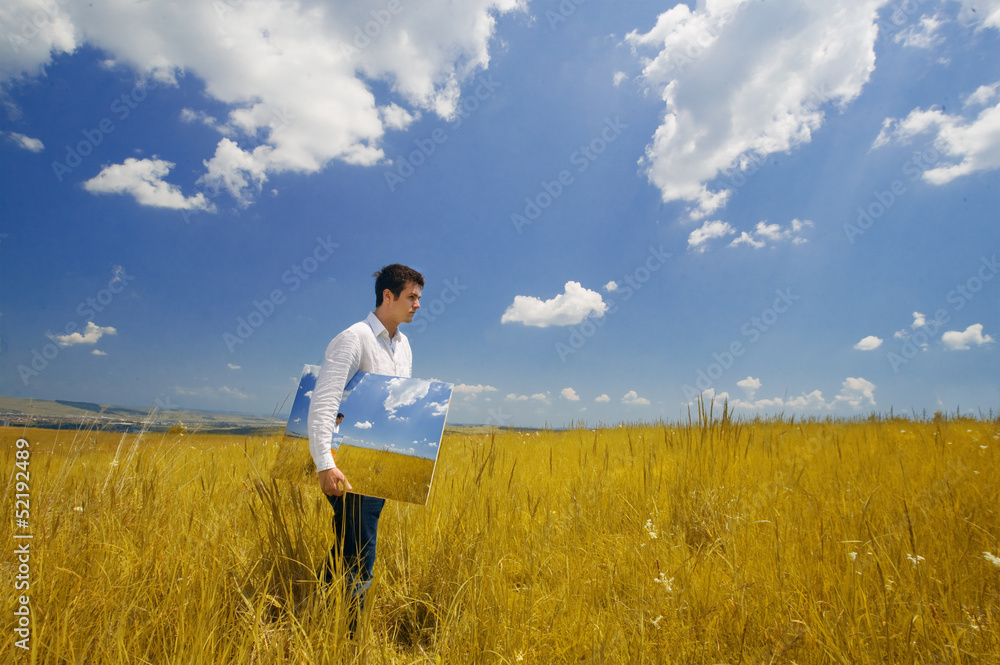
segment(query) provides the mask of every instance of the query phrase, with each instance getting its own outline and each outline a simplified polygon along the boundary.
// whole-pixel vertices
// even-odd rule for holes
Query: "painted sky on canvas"
[[[448,422],[533,425],[679,418],[698,395],[728,399],[741,415],[854,416],[875,412],[989,411],[1000,406],[998,232],[1000,145],[1000,0],[782,0],[685,3],[509,0],[332,2],[10,0],[0,9],[0,395],[269,414],[290,408],[303,363],[319,364],[329,340],[374,308],[372,273],[387,262],[409,263],[427,277],[420,313],[404,329],[414,350],[413,375],[456,384]]]

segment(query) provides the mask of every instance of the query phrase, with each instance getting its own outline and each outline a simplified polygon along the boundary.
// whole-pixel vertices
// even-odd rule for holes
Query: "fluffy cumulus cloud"
[[[117,335],[116,329],[111,326],[98,326],[93,321],[89,321],[86,326],[83,332],[74,332],[70,334],[53,336],[52,338],[62,347],[66,347],[78,345],[94,345],[105,335]]]
[[[966,97],[965,114],[950,114],[940,109],[915,109],[902,119],[889,118],[884,121],[882,129],[872,146],[877,148],[892,143],[908,144],[921,135],[928,135],[932,145],[923,152],[936,154],[937,158],[932,160],[937,165],[924,171],[922,178],[932,184],[944,185],[959,177],[982,171],[990,171],[1000,168],[1000,101],[996,101],[996,82],[991,86],[982,86]]]
[[[602,316],[607,309],[600,293],[585,288],[578,282],[570,281],[565,284],[565,292],[545,301],[536,297],[517,295],[502,316],[501,323],[519,322],[527,326],[541,327],[574,325],[583,321],[588,315]]]
[[[737,385],[746,391],[748,400],[753,400],[755,393],[761,386],[761,381],[757,378],[748,376],[747,378],[737,382]]]
[[[561,397],[569,401],[578,401],[581,399],[572,387],[568,387],[563,389],[560,393]]]
[[[414,379],[393,378],[387,383],[388,393],[382,405],[391,417],[395,416],[395,412],[402,407],[411,406],[428,395],[430,387],[430,381]]]
[[[992,343],[995,341],[991,336],[983,334],[983,324],[974,324],[969,326],[963,331],[948,331],[943,334],[941,340],[945,347],[951,350],[967,350],[974,346],[981,346]]]
[[[666,104],[663,118],[641,162],[650,181],[660,188],[663,200],[689,202],[691,218],[700,219],[712,214],[725,205],[733,190],[715,181],[722,176],[741,178],[769,155],[789,151],[811,140],[812,134],[821,127],[831,106],[846,106],[859,95],[875,67],[874,45],[877,34],[877,10],[887,0],[803,0],[799,2],[752,2],[748,0],[712,0],[698,3],[695,9],[681,3],[661,14],[649,32],[632,31],[625,38],[643,65],[642,79]]]
[[[104,193],[131,194],[141,205],[186,210],[208,210],[214,208],[202,192],[190,197],[185,197],[178,186],[165,182],[163,178],[168,175],[174,164],[157,158],[149,159],[128,158],[121,164],[105,166],[99,174],[84,183],[84,188],[91,193]]]
[[[595,402],[601,403],[605,403],[610,402],[610,397],[606,394],[602,394],[595,398]]]
[[[779,411],[786,409],[801,411],[829,411],[845,405],[855,409],[865,406],[875,406],[874,392],[876,385],[863,378],[848,378],[843,381],[840,393],[828,402],[820,389],[789,398],[776,397],[755,399],[755,395],[761,386],[759,379],[749,377],[736,383],[747,392],[747,399],[732,398],[727,392],[717,392],[713,387],[702,391],[701,396],[705,403],[726,401],[732,407],[750,410]],[[695,402],[688,402],[687,406],[692,406]]]
[[[835,403],[846,403],[855,408],[858,408],[866,404],[875,407],[874,391],[876,387],[873,383],[863,378],[854,378],[848,377],[843,381],[841,392],[835,397]]]
[[[622,404],[629,405],[638,405],[642,406],[650,404],[649,400],[638,395],[636,391],[632,390],[626,393],[621,399]]]
[[[691,232],[688,239],[688,249],[697,253],[704,253],[707,249],[707,242],[713,239],[716,239],[735,234],[735,231],[729,223],[716,220],[703,223],[701,227]]]
[[[880,347],[883,342],[882,338],[872,335],[870,335],[863,338],[852,347],[857,350],[868,351],[874,350]]]
[[[359,429],[366,430],[370,429],[374,426],[371,422],[367,421],[359,421],[354,424],[354,427]]]
[[[764,248],[769,243],[774,244],[782,242],[790,242],[796,245],[803,244],[808,241],[800,234],[805,229],[812,226],[812,221],[793,219],[787,227],[783,227],[779,224],[769,224],[765,221],[759,222],[752,232],[744,232],[730,243],[731,248],[744,244],[756,249]]]
[[[497,15],[525,8],[527,0],[428,0],[417,5],[403,0],[380,1],[244,0],[229,2],[178,0],[167,4],[124,0],[85,3],[44,0],[6,0],[0,7],[5,51],[0,60],[0,86],[13,80],[40,76],[55,54],[71,53],[86,43],[108,55],[110,62],[172,86],[182,75],[198,77],[204,84],[207,105],[225,104],[226,118],[205,123],[218,129],[223,137],[207,162],[201,185],[227,191],[245,204],[272,173],[316,171],[332,160],[367,166],[387,159],[380,144],[386,131],[404,128],[424,110],[450,120],[459,112],[461,85],[488,67]],[[370,81],[384,82],[398,103],[379,103]],[[187,109],[186,119],[211,120],[201,109]]]

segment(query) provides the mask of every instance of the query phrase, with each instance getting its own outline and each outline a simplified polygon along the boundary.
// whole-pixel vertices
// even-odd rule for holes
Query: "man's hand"
[[[335,467],[318,472],[318,478],[320,487],[324,494],[332,496],[342,496],[347,490],[351,490],[352,486],[347,480],[343,473],[338,468]]]

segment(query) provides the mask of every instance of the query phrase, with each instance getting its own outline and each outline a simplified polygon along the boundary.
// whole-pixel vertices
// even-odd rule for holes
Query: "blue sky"
[[[16,0],[0,8],[0,395],[268,414],[289,411],[303,364],[320,362],[328,341],[374,307],[372,272],[391,261],[410,264],[426,276],[421,313],[405,328],[414,352],[413,376],[456,384],[448,422],[558,426],[679,418],[698,394],[726,398],[744,415],[852,416],[874,412],[990,411],[1000,405],[996,340],[1000,337],[997,170],[1000,165],[1000,0],[800,1],[673,3],[515,0],[325,2],[95,2]]]

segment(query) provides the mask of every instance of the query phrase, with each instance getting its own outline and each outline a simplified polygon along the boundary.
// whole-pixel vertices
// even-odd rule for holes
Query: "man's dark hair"
[[[412,282],[423,288],[424,284],[424,279],[421,273],[409,267],[399,264],[390,264],[375,273],[376,308],[382,305],[384,289],[388,289],[398,298],[408,282]]]

